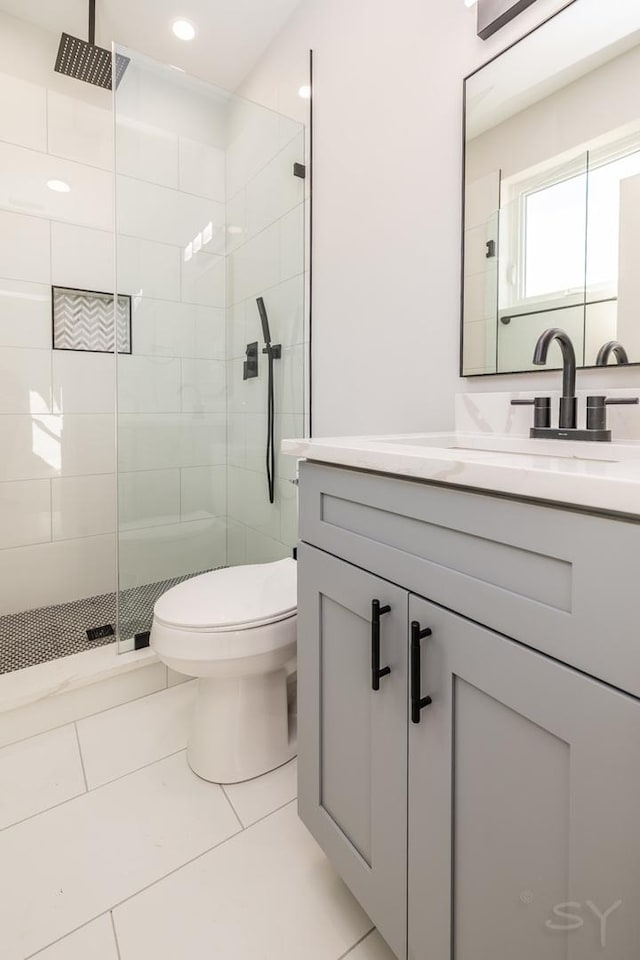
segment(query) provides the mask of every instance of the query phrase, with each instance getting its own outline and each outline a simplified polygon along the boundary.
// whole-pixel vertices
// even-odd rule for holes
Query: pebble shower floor
[[[86,631],[112,624],[115,631],[116,611],[116,593],[109,593],[62,604],[40,608],[0,617],[0,674],[11,672],[41,663],[83,652],[115,642],[114,634],[90,641]],[[155,601],[167,590],[197,574],[183,576],[121,591],[120,597],[121,635],[127,639],[150,629]]]

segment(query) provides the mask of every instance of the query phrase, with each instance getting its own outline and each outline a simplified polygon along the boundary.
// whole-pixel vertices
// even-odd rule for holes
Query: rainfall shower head
[[[112,56],[110,51],[95,45],[95,0],[89,0],[89,41],[82,40],[66,33],[62,33],[55,65],[55,71],[67,76],[93,84],[108,90],[112,89]],[[118,86],[130,61],[127,57],[116,53],[115,81]]]

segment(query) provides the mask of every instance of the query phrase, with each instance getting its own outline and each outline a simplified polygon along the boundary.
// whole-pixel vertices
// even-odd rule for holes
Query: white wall
[[[557,374],[458,379],[459,341],[462,105],[462,78],[564,4],[564,0],[540,0],[487,43],[475,36],[475,15],[459,0],[349,0],[305,0],[242,88],[247,96],[293,115],[305,116],[296,92],[304,81],[308,48],[315,49],[315,139],[314,376],[314,433],[321,435],[449,428],[453,423],[453,393],[471,390],[550,389],[557,385]],[[580,385],[597,387],[611,384],[611,374],[584,371]],[[616,386],[640,384],[640,373],[632,369],[615,375]]]

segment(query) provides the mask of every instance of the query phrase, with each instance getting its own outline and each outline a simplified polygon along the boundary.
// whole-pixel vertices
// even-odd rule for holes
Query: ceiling
[[[193,75],[218,84],[229,90],[236,90],[297,6],[301,0],[97,0],[97,22],[96,43],[106,47],[114,40],[162,62],[182,67]],[[88,0],[0,0],[0,10],[20,19],[28,21],[57,34],[64,32],[84,38],[88,35]],[[199,28],[196,38],[188,43],[178,40],[171,31],[171,23],[178,18],[190,20]]]

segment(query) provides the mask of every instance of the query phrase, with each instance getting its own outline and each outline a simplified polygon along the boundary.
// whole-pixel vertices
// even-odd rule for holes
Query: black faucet
[[[618,340],[612,340],[602,346],[598,353],[596,361],[596,366],[606,366],[612,353],[615,354],[616,362],[621,365],[625,365],[629,364],[629,358],[625,348]]]
[[[533,364],[540,366],[545,365],[547,361],[548,350],[552,343],[557,340],[561,349],[563,360],[563,379],[562,396],[560,400],[559,421],[559,430],[576,429],[577,425],[576,372],[576,358],[573,344],[568,334],[560,328],[550,328],[539,337],[534,351]]]

